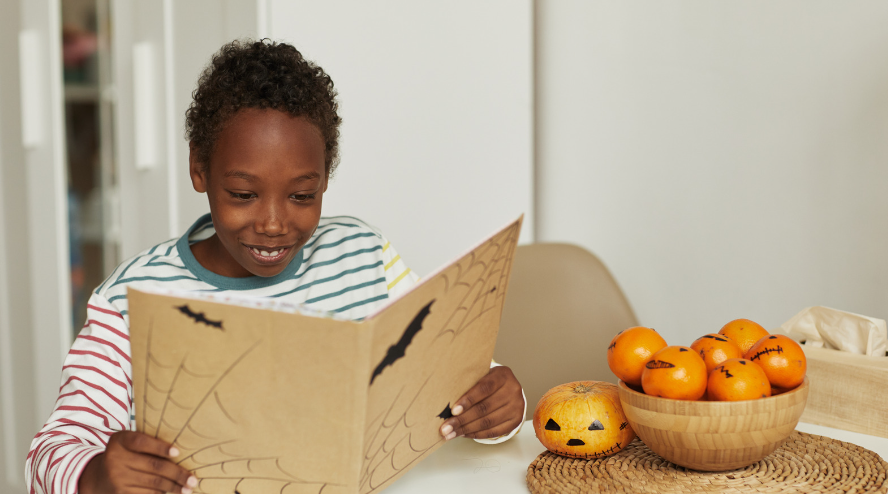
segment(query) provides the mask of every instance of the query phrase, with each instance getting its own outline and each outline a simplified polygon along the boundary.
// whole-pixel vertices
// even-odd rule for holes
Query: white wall
[[[522,240],[530,241],[533,230],[532,105],[532,4],[530,0],[416,2],[410,0],[301,2],[272,0],[268,1],[270,37],[289,41],[328,72],[338,88],[343,123],[341,131],[341,164],[325,196],[324,215],[346,214],[360,217],[381,229],[406,261],[420,275],[427,274],[521,213],[526,213]]]
[[[655,326],[673,344],[689,344],[700,334],[716,331],[732,318],[747,317],[774,328],[808,305],[825,305],[888,319],[888,28],[888,2],[734,1],[626,2],[539,0],[537,7],[537,105],[538,241],[573,241],[597,253],[612,270],[633,305],[642,324]]]
[[[176,237],[180,235],[201,215],[210,212],[206,196],[193,190],[188,171],[188,144],[184,137],[184,124],[185,112],[192,102],[191,95],[197,85],[198,77],[213,55],[223,44],[238,38],[257,38],[258,0],[200,0],[186,2],[176,2],[173,19],[175,51],[173,93],[174,99],[170,133],[176,162],[172,166],[177,197],[178,217],[172,227]],[[195,25],[200,25],[202,29],[194,29]],[[177,48],[185,46],[189,49]]]

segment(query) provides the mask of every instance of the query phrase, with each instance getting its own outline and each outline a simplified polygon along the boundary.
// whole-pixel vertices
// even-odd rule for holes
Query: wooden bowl
[[[730,402],[678,400],[649,396],[634,390],[620,380],[618,388],[623,410],[631,426],[638,436],[651,450],[672,463],[695,470],[708,471],[723,471],[742,468],[760,460],[775,450],[794,430],[805,408],[809,387],[807,376],[802,384],[789,392],[756,400]]]

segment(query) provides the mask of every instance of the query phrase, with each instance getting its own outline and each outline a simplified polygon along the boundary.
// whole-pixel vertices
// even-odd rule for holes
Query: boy
[[[359,220],[349,217],[321,218],[322,198],[338,158],[339,120],[332,81],[322,69],[304,60],[293,46],[268,42],[232,43],[224,46],[201,76],[186,118],[186,133],[190,143],[190,174],[195,191],[207,193],[211,213],[199,219],[181,238],[164,242],[121,264],[93,294],[88,305],[88,320],[66,358],[58,402],[46,425],[35,437],[27,460],[26,475],[31,492],[104,493],[193,492],[197,479],[175,463],[178,448],[134,430],[126,287],[170,287],[194,291],[236,291],[245,295],[282,297],[359,320],[390,298],[406,291],[417,280],[383,236]],[[511,437],[523,421],[525,404],[520,385],[507,367],[496,367],[453,405],[453,417],[442,425],[441,434],[448,440],[461,435],[478,439]]]

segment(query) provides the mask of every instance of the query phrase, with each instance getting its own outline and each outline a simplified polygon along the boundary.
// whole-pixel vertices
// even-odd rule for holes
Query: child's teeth
[[[256,248],[251,248],[251,249],[255,254],[260,255],[264,257],[275,257],[280,254],[283,250],[284,249],[280,249],[269,252],[265,250],[260,250]]]

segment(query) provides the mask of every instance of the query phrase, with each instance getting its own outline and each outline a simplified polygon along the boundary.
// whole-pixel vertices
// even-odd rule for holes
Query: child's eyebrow
[[[244,171],[233,170],[225,173],[223,177],[230,178],[239,178],[251,183],[259,181],[258,177]],[[301,182],[319,179],[320,178],[320,174],[316,172],[312,172],[291,179],[291,182]]]
[[[301,182],[313,180],[320,179],[320,174],[316,172],[312,172],[292,179],[291,182]]]
[[[248,182],[256,182],[258,179],[258,177],[243,171],[232,170],[225,173],[223,177],[230,178],[237,178],[242,179]]]

